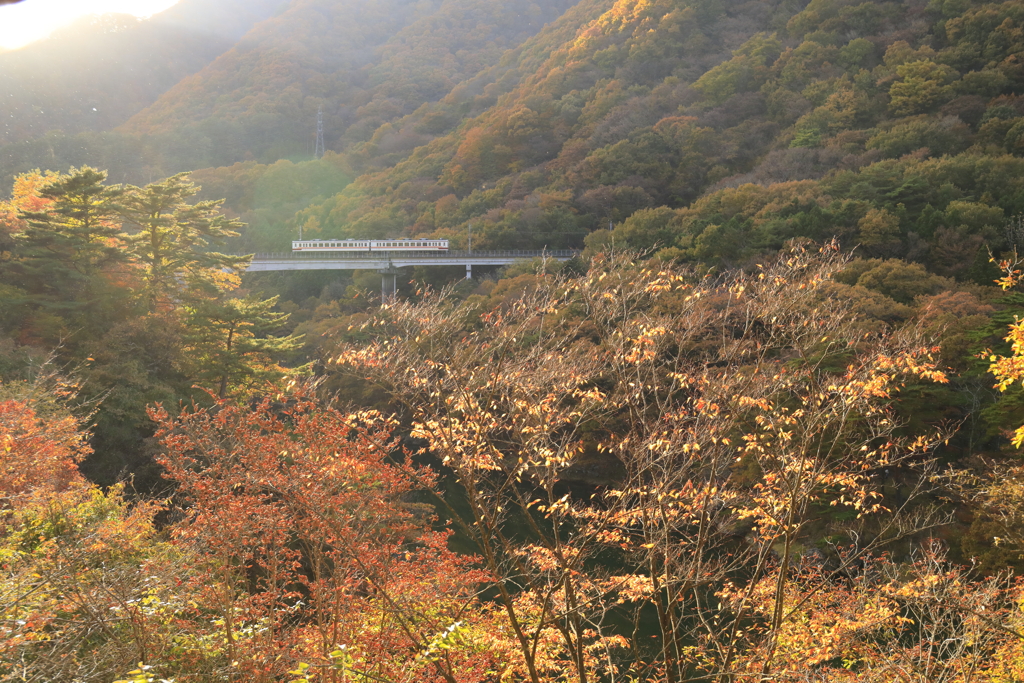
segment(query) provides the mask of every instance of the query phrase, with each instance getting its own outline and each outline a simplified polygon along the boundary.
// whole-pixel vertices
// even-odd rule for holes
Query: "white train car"
[[[293,251],[328,252],[364,252],[383,251],[426,252],[448,252],[448,239],[402,239],[366,240],[351,239],[341,240],[305,240],[293,241],[292,246]]]

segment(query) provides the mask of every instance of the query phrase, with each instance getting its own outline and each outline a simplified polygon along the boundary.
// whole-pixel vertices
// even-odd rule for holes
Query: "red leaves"
[[[187,503],[185,520],[174,527],[176,542],[192,549],[199,559],[193,585],[198,594],[197,623],[211,612],[216,614],[225,656],[256,681],[283,675],[299,662],[319,661],[344,644],[361,671],[393,680],[436,635],[456,622],[485,575],[473,568],[475,558],[453,554],[447,547],[449,533],[428,530],[431,522],[406,501],[414,488],[433,481],[427,473],[390,461],[398,447],[390,432],[393,425],[376,414],[350,415],[315,405],[307,396],[301,395],[274,401],[268,398],[254,408],[221,403],[210,409],[187,411],[174,420],[163,411],[153,411],[166,452],[161,461]],[[454,665],[419,657],[420,680],[428,680]]]
[[[78,431],[79,422],[69,414],[62,413],[41,417],[29,401],[9,399],[0,401],[0,491],[4,497],[0,499],[0,507],[10,506],[12,496],[37,491],[58,492],[83,481],[75,465],[90,452],[84,435]]]

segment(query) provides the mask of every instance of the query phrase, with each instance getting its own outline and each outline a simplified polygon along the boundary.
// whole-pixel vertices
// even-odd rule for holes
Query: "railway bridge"
[[[256,254],[246,272],[338,269],[336,270],[375,270],[382,275],[382,298],[387,299],[394,296],[396,289],[396,278],[400,268],[415,266],[466,266],[466,278],[472,278],[472,266],[496,266],[507,265],[521,260],[538,258],[567,261],[581,253],[573,250],[495,251],[468,251],[422,252],[397,250],[360,252],[344,251],[317,251]]]

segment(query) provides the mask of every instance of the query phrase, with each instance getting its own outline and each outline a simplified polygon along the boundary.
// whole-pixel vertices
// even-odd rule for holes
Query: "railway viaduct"
[[[466,266],[466,278],[472,278],[472,266],[496,266],[507,265],[520,260],[540,258],[566,262],[581,252],[568,250],[506,251],[474,251],[422,252],[385,251],[363,252],[296,252],[256,254],[247,270],[251,272],[334,269],[339,270],[376,270],[382,275],[382,299],[390,299],[396,294],[396,278],[400,268],[415,266]]]

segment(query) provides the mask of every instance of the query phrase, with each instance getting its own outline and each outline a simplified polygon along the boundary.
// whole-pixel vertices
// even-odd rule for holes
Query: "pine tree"
[[[66,299],[68,292],[77,291],[102,268],[125,259],[125,254],[119,247],[120,230],[117,223],[114,202],[123,192],[122,188],[104,186],[106,172],[87,167],[79,169],[72,168],[67,175],[62,175],[39,190],[39,195],[52,203],[40,211],[22,211],[19,215],[27,224],[23,233],[17,237],[17,268],[24,284],[30,286],[29,291],[39,296],[49,296],[55,299]]]
[[[220,301],[202,301],[186,308],[186,352],[197,365],[195,376],[217,387],[218,398],[226,398],[229,388],[263,380],[275,380],[286,374],[287,370],[278,365],[275,359],[298,348],[302,338],[300,334],[277,337],[270,335],[286,322],[290,314],[272,311],[279,297],[269,299],[237,298]]]
[[[212,296],[219,290],[220,273],[226,269],[236,270],[248,264],[248,258],[229,255],[207,250],[210,245],[222,245],[226,238],[238,235],[238,230],[243,224],[220,213],[222,201],[204,201],[189,205],[186,201],[201,189],[188,179],[188,174],[182,173],[143,188],[129,187],[119,206],[119,211],[130,227],[138,230],[125,238],[131,257],[143,267],[144,290],[143,295],[151,312],[191,295]]]
[[[8,303],[21,309],[28,318],[19,323],[23,336],[53,343],[83,330],[100,330],[109,325],[120,305],[126,302],[125,277],[131,278],[126,266],[127,255],[122,247],[115,203],[123,191],[119,186],[105,186],[106,172],[83,166],[58,176],[37,190],[39,198],[47,203],[35,210],[20,210],[17,217],[24,222],[24,229],[12,235],[12,254],[3,269],[3,279],[12,286],[13,297]]]

